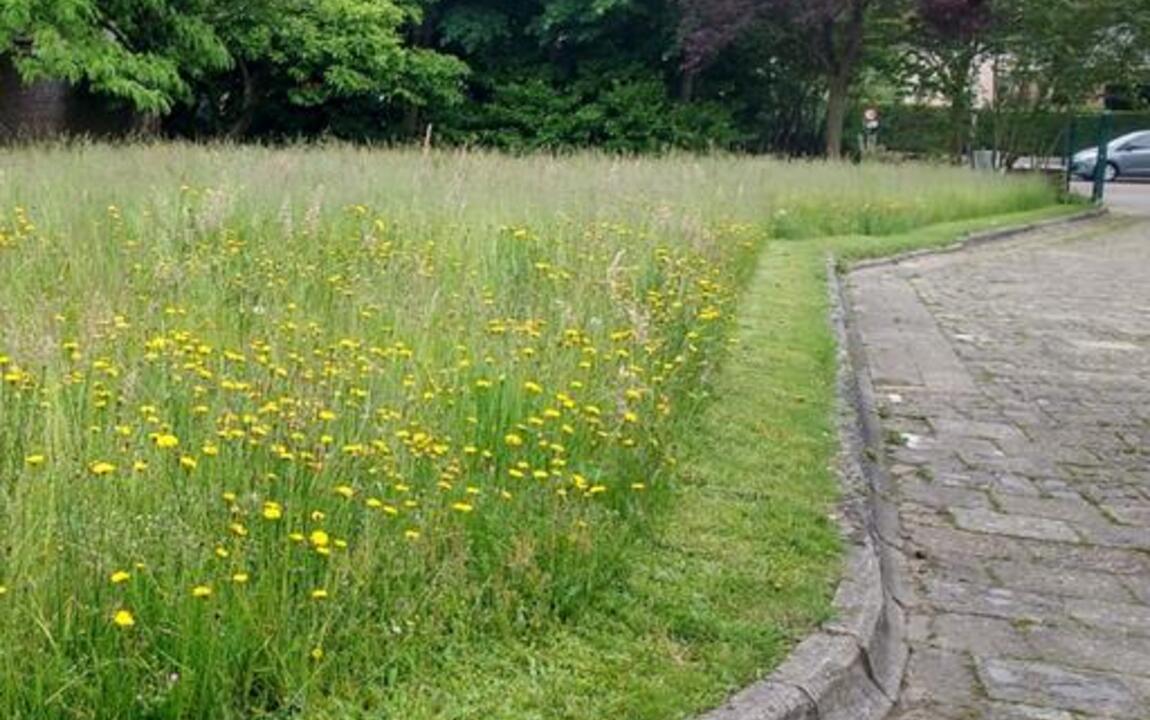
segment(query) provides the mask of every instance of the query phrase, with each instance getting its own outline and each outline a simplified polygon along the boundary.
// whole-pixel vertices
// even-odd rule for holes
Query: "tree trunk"
[[[694,96],[696,81],[698,74],[698,70],[692,67],[684,70],[680,78],[679,99],[685,103],[691,102]]]
[[[246,63],[241,59],[237,64],[241,74],[243,85],[240,111],[238,116],[228,129],[225,136],[229,139],[234,140],[244,137],[253,122],[257,104],[257,91],[255,81]]]
[[[825,137],[825,152],[828,159],[834,161],[840,160],[842,156],[842,146],[850,83],[849,77],[841,74],[830,77],[827,105]]]
[[[850,0],[846,18],[840,22],[835,14],[825,15],[822,21],[821,36],[818,52],[827,71],[828,91],[825,142],[826,157],[830,160],[839,160],[842,156],[842,142],[850,88],[857,64],[863,50],[865,16],[870,0]]]

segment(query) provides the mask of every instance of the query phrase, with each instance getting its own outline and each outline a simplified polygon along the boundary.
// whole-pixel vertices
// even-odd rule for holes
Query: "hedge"
[[[1066,132],[1072,118],[1074,123],[1073,143],[1075,151],[1096,145],[1100,113],[1070,115],[1052,112],[1022,113],[995,113],[989,110],[978,110],[976,114],[976,147],[998,149],[1012,155],[1040,155],[1061,156],[1065,150]],[[910,105],[880,107],[879,144],[890,151],[918,156],[943,156],[953,153],[953,137],[948,108]],[[1111,111],[1109,139],[1137,130],[1150,130],[1150,112],[1142,111]],[[852,144],[861,130],[862,109],[852,114],[847,137]]]

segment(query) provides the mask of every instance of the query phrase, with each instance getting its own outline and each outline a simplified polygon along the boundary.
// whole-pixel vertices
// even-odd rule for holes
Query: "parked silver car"
[[[1108,182],[1120,176],[1150,176],[1150,131],[1138,131],[1121,136],[1107,144],[1107,164],[1103,175]],[[1098,153],[1096,147],[1086,149],[1075,154],[1072,160],[1071,173],[1083,179],[1093,179]]]

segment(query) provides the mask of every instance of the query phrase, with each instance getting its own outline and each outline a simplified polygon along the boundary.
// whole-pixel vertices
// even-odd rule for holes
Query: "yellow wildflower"
[[[46,457],[42,454],[30,454],[25,457],[25,462],[28,466],[35,467],[42,465],[46,461]]]
[[[209,586],[203,585],[198,585],[193,587],[191,593],[194,598],[206,598],[211,596],[212,590]]]
[[[469,513],[473,510],[473,506],[470,504],[462,502],[457,502],[451,505],[453,510],[463,513]]]
[[[125,609],[120,609],[115,612],[112,619],[113,623],[119,627],[124,628],[129,628],[135,626],[135,619],[132,613]]]
[[[108,475],[115,472],[116,466],[111,463],[103,461],[97,461],[89,464],[89,469],[92,474],[98,476]]]
[[[309,540],[312,545],[318,548],[324,548],[328,546],[330,542],[330,537],[324,530],[318,529],[311,532],[309,536]]]
[[[269,501],[263,504],[262,514],[265,519],[272,521],[278,520],[282,518],[283,512],[282,506],[278,503]]]
[[[179,440],[174,434],[160,434],[156,436],[154,441],[157,447],[163,449],[176,448],[179,444]]]
[[[127,571],[119,570],[111,574],[110,581],[113,584],[120,584],[125,582],[130,579],[130,575]]]
[[[328,591],[325,589],[319,588],[321,589],[316,589],[311,592],[311,598],[317,600],[327,599],[329,596]]]
[[[231,580],[236,584],[244,584],[249,581],[249,577],[248,573],[244,572],[238,572],[233,574]]]

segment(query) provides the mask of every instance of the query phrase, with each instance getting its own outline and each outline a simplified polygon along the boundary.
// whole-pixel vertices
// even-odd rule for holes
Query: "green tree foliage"
[[[0,8],[0,50],[7,49],[25,78],[60,78],[88,84],[95,91],[125,99],[141,110],[162,113],[169,111],[176,100],[189,96],[190,82],[229,65],[230,54],[210,23],[211,0],[189,0],[178,4],[154,0],[6,0]]]
[[[243,131],[260,101],[310,107],[341,99],[368,95],[418,104],[456,99],[465,66],[456,58],[409,46],[402,33],[407,25],[420,20],[421,8],[385,0],[129,0],[8,0],[0,14],[0,48],[9,48],[26,78],[57,77],[88,84],[93,90],[123,98],[140,110],[166,114],[178,103],[206,102],[213,130]]]
[[[999,80],[994,113],[982,113],[1004,136],[1029,113],[1071,112],[1109,85],[1136,99],[1145,94],[1150,36],[1150,0],[0,0],[0,46],[26,78],[64,78],[161,117],[168,133],[283,138],[329,134],[353,139],[405,141],[431,134],[437,142],[490,145],[513,150],[560,149],[593,145],[624,153],[712,147],[838,156],[854,105],[917,96],[944,99],[950,110],[947,149],[956,153],[974,141],[972,83],[977,69],[993,60]]]

